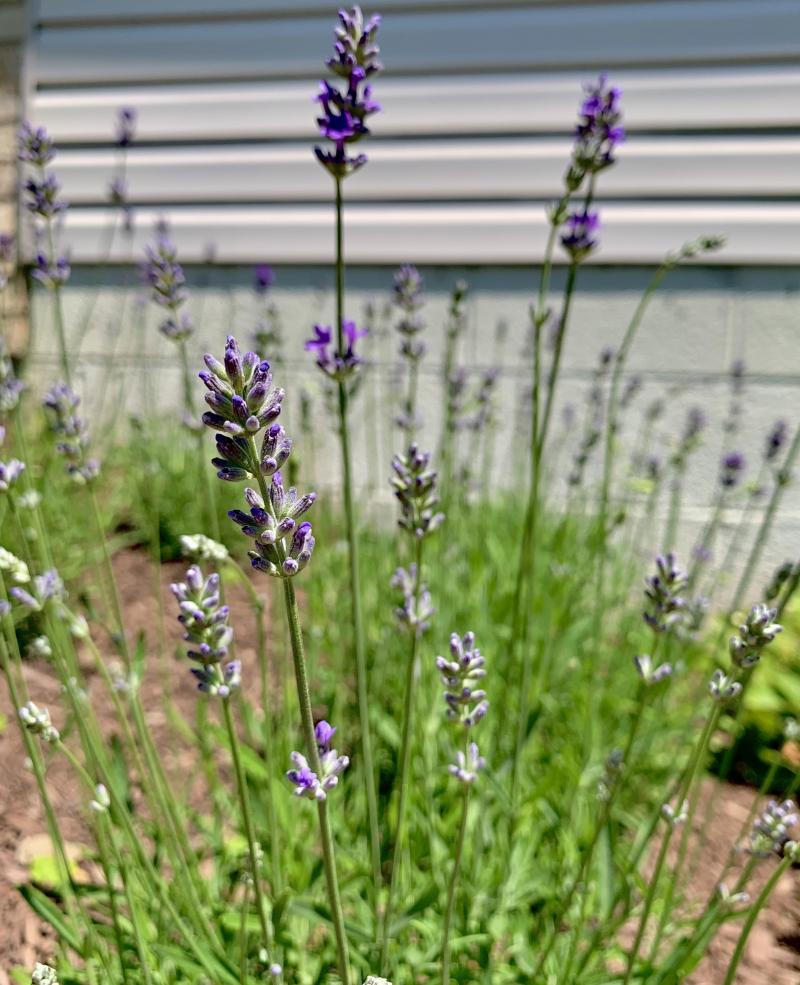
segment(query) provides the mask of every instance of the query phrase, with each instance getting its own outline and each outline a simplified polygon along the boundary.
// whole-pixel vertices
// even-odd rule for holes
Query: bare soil
[[[10,985],[10,971],[16,967],[31,969],[37,960],[47,960],[55,945],[52,931],[33,914],[16,888],[30,878],[30,861],[47,852],[49,842],[33,776],[26,767],[24,749],[4,681],[0,685],[0,710],[8,719],[0,735],[0,985]],[[787,872],[753,931],[736,985],[800,985],[800,870]],[[712,831],[688,888],[688,900],[703,902],[713,890],[719,872],[757,793],[749,788],[724,785],[715,799]],[[83,818],[86,797],[65,761],[55,757],[48,765],[48,787],[66,839],[87,879],[93,875],[81,858],[88,836]],[[131,634],[143,631],[153,640],[157,629],[149,588],[153,573],[143,553],[130,551],[117,556],[115,564],[128,626]],[[723,927],[699,969],[687,980],[692,985],[721,985],[742,923],[734,920]],[[237,654],[246,668],[255,664],[255,631],[243,589],[233,585],[227,596],[237,628]],[[51,708],[57,725],[61,691],[46,660],[27,660],[24,673],[32,699]],[[160,572],[168,635],[166,651],[171,657],[180,635],[173,616],[174,604],[167,585],[182,576],[185,564],[168,564]],[[143,689],[143,700],[156,735],[167,728],[159,698],[158,674],[152,674]],[[190,677],[175,671],[175,700],[191,721],[191,708],[197,702]],[[167,769],[171,772],[185,770],[191,750],[172,744]],[[103,720],[103,701],[95,705],[109,733],[114,730],[112,709]],[[90,693],[101,688],[99,679],[86,668]],[[704,793],[707,803],[716,784],[709,778]],[[761,868],[763,880],[773,861],[767,859]]]

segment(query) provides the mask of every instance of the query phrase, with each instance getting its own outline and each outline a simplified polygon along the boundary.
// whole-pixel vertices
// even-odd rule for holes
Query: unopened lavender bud
[[[11,459],[7,462],[0,462],[0,493],[5,493],[10,491],[18,482],[26,468],[25,464],[21,461],[16,459]]]
[[[57,975],[54,969],[48,965],[37,962],[34,968],[31,981],[32,985],[59,985]]]
[[[783,847],[789,840],[789,833],[798,823],[797,807],[792,800],[786,800],[781,803],[774,801],[769,802],[766,809],[755,821],[749,839],[749,850],[755,857],[765,857],[771,854],[781,854]]]
[[[56,744],[60,738],[59,732],[52,724],[48,708],[38,708],[34,702],[28,701],[25,705],[18,709],[18,716],[27,730],[36,735],[40,736],[43,741],[49,744]]]
[[[761,603],[752,607],[745,621],[739,628],[739,635],[730,639],[729,648],[732,660],[738,666],[744,668],[751,668],[759,661],[763,651],[775,638],[782,630],[782,626],[773,621],[777,614],[777,610]]]
[[[643,615],[646,622],[657,632],[668,632],[681,617],[681,611],[685,606],[685,599],[682,593],[688,583],[688,575],[679,568],[674,554],[670,553],[656,557],[656,574],[646,580],[645,595],[648,601],[648,606]]]
[[[730,701],[739,695],[742,689],[742,684],[727,675],[722,670],[718,669],[713,672],[709,685],[709,691],[714,701],[722,703]]]
[[[455,762],[448,767],[449,772],[462,783],[471,784],[477,779],[478,773],[485,768],[485,759],[480,754],[476,742],[470,742],[466,755],[463,751],[457,751]]]
[[[637,672],[640,678],[645,685],[651,686],[656,684],[672,675],[673,669],[671,663],[663,663],[655,667],[651,656],[644,654],[632,657]]]
[[[110,807],[111,801],[106,787],[102,784],[98,784],[95,788],[95,799],[89,801],[89,808],[96,813],[106,813]]]
[[[671,826],[675,827],[685,823],[688,817],[688,801],[684,800],[678,813],[668,804],[662,805],[661,812],[663,817]]]

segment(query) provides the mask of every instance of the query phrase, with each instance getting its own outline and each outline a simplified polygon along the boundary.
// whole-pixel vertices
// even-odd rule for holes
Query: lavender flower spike
[[[179,342],[189,337],[194,330],[189,314],[179,311],[188,298],[184,271],[177,259],[177,249],[165,234],[160,234],[155,245],[145,247],[145,258],[140,268],[143,283],[151,288],[151,298],[157,304],[171,312],[159,327],[160,332],[172,341]]]
[[[329,348],[333,345],[334,330],[328,326],[314,325],[314,338],[305,341],[304,350],[316,353],[318,367],[328,376],[337,381],[345,381],[354,373],[363,361],[356,351],[356,342],[368,334],[368,329],[358,329],[355,322],[347,320],[342,323],[343,340],[345,344],[343,352],[330,352]]]
[[[33,701],[29,701],[18,709],[18,715],[23,724],[28,731],[41,737],[44,742],[54,744],[59,741],[60,737],[59,731],[52,724],[48,709],[44,708],[40,709]]]
[[[51,430],[57,439],[56,449],[64,457],[68,474],[76,481],[82,483],[89,482],[97,478],[100,468],[98,459],[86,457],[90,441],[87,423],[76,413],[81,400],[66,383],[59,383],[52,387],[45,395],[43,402]]]
[[[5,493],[10,491],[16,484],[25,470],[26,466],[22,461],[15,459],[11,459],[7,462],[0,462],[0,493]]]
[[[477,743],[471,741],[466,754],[462,751],[456,752],[456,761],[448,767],[450,773],[463,783],[470,784],[475,782],[479,772],[485,768],[485,759],[480,755]]]
[[[626,137],[621,121],[620,101],[621,89],[607,85],[607,76],[601,74],[596,83],[585,86],[585,95],[580,110],[580,117],[575,132],[575,145],[573,150],[572,165],[568,174],[568,180],[571,190],[577,190],[586,174],[594,174],[612,165],[615,161],[615,149]]]
[[[436,492],[437,473],[429,468],[430,462],[430,454],[421,452],[416,444],[412,443],[405,455],[396,455],[392,463],[394,474],[390,480],[401,506],[401,514],[399,525],[418,539],[423,539],[435,531],[444,519],[444,514],[435,510],[439,502]]]
[[[646,654],[634,656],[633,659],[634,665],[641,680],[646,686],[652,686],[667,678],[673,674],[673,666],[669,663],[665,663],[655,666],[651,656]]]
[[[126,148],[130,146],[133,141],[135,134],[137,118],[137,112],[135,108],[131,107],[122,107],[118,112],[116,122],[115,143],[118,148]]]
[[[750,835],[749,844],[749,852],[757,857],[766,857],[773,853],[780,855],[784,846],[789,840],[788,832],[798,823],[797,807],[792,800],[787,800],[781,803],[774,801],[769,802],[766,809],[756,820]]]
[[[381,65],[377,60],[378,50],[375,39],[380,21],[379,16],[374,16],[365,22],[361,9],[355,5],[350,13],[343,9],[339,13],[341,26],[337,28],[333,57],[327,60],[327,65],[341,81],[341,88],[323,80],[316,98],[322,109],[322,114],[317,120],[321,135],[333,144],[333,149],[314,148],[317,159],[338,182],[364,165],[368,159],[365,154],[352,154],[348,147],[370,133],[365,120],[381,108],[373,99],[368,79],[380,71]]]
[[[338,778],[349,764],[349,758],[338,754],[331,744],[336,729],[323,720],[316,724],[315,735],[320,761],[320,773],[318,774],[311,769],[306,758],[298,752],[292,752],[290,757],[296,768],[286,772],[286,777],[295,787],[294,792],[296,796],[314,800],[325,800],[328,794],[338,783]]]
[[[745,460],[743,455],[738,452],[730,452],[723,457],[720,470],[720,482],[723,487],[727,489],[731,489],[738,485],[745,467]]]
[[[269,490],[269,501],[266,505],[259,493],[251,488],[245,489],[245,499],[250,508],[249,514],[239,510],[229,511],[229,517],[242,528],[242,533],[254,539],[254,549],[248,553],[253,567],[275,577],[293,577],[307,565],[311,558],[315,543],[311,524],[306,521],[297,524],[298,519],[310,509],[316,499],[314,492],[299,497],[294,487],[284,491],[281,473],[275,472]]]
[[[436,662],[444,689],[444,697],[447,708],[447,717],[469,729],[478,723],[485,715],[490,705],[481,684],[486,675],[485,660],[476,646],[473,632],[469,632],[462,637],[455,633],[450,634],[450,658],[438,656]]]
[[[598,244],[597,235],[600,225],[599,212],[590,210],[571,213],[567,218],[561,236],[561,244],[575,264],[579,263],[595,250]]]
[[[401,567],[397,569],[391,579],[390,584],[392,588],[399,589],[402,594],[402,604],[395,609],[395,615],[399,622],[410,631],[422,635],[429,627],[429,621],[435,611],[432,604],[430,594],[425,584],[421,584],[417,591],[417,565],[412,562],[407,570]]]
[[[184,640],[193,648],[187,649],[187,656],[201,666],[190,669],[198,682],[198,690],[225,698],[241,684],[241,663],[237,660],[224,662],[233,639],[233,629],[228,625],[229,607],[220,604],[219,575],[214,573],[205,578],[199,566],[194,565],[186,571],[186,582],[173,584],[169,587],[179,604],[180,612],[178,619],[185,629]]]
[[[732,660],[738,666],[744,669],[751,668],[759,662],[763,649],[772,642],[782,630],[782,626],[773,621],[777,614],[777,610],[762,603],[754,606],[750,611],[745,621],[739,628],[739,635],[730,639],[729,648]]]
[[[646,581],[645,593],[649,606],[643,615],[646,622],[657,632],[667,632],[680,619],[681,611],[685,606],[685,599],[681,593],[688,583],[688,576],[678,567],[675,555],[670,553],[665,556],[660,554],[656,559],[656,574]]]

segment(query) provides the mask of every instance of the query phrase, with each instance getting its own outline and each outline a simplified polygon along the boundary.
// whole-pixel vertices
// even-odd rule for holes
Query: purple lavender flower
[[[80,399],[66,383],[59,383],[52,387],[45,395],[43,402],[51,430],[57,439],[56,449],[66,459],[66,468],[69,475],[79,482],[89,482],[95,479],[99,473],[99,460],[85,457],[90,442],[87,424],[77,413]]]
[[[51,219],[60,212],[66,209],[68,203],[59,197],[61,186],[55,174],[43,174],[41,178],[28,178],[23,186],[29,197],[26,206],[30,212],[45,219]]]
[[[366,118],[381,109],[373,99],[367,80],[381,70],[375,38],[380,21],[379,16],[374,16],[365,22],[360,7],[354,6],[351,12],[340,10],[339,15],[341,26],[336,29],[335,54],[325,62],[341,82],[342,88],[323,80],[316,98],[322,108],[322,114],[317,121],[322,136],[333,143],[333,149],[314,148],[317,158],[337,181],[343,179],[366,163],[366,154],[350,154],[348,147],[370,133],[366,125]]]
[[[132,107],[122,107],[118,112],[116,122],[115,142],[117,147],[122,148],[126,148],[130,146],[134,139],[137,119],[137,111]]]
[[[52,263],[44,253],[37,253],[35,265],[31,271],[32,277],[40,283],[46,290],[55,290],[65,285],[68,281],[71,274],[71,267],[67,258],[63,256],[56,257]]]
[[[462,782],[470,784],[475,782],[479,772],[485,768],[485,759],[480,755],[477,743],[471,741],[466,754],[462,751],[456,752],[456,761],[448,767],[450,773]]]
[[[474,633],[469,632],[462,637],[452,632],[450,639],[450,658],[436,656],[436,663],[444,689],[444,699],[447,706],[447,718],[469,729],[477,724],[487,713],[489,705],[482,683],[486,675],[485,659],[475,645]]]
[[[333,343],[334,330],[328,326],[314,325],[314,337],[305,342],[304,350],[316,353],[318,366],[326,375],[338,381],[343,381],[349,378],[363,361],[355,350],[357,341],[368,334],[368,329],[358,329],[354,321],[345,320],[342,325],[343,340],[346,345],[343,353],[329,351]]]
[[[417,589],[417,567],[415,563],[411,563],[408,569],[400,567],[396,570],[390,581],[391,587],[399,590],[402,595],[402,603],[395,610],[395,616],[400,624],[412,632],[422,635],[429,627],[429,622],[435,611],[432,605],[430,594],[426,585],[421,583]]]
[[[745,468],[745,458],[740,452],[731,452],[724,455],[721,463],[720,478],[720,482],[723,487],[727,489],[731,489],[737,486],[741,480],[742,474]]]
[[[727,675],[720,669],[716,669],[713,673],[709,683],[709,692],[713,700],[719,703],[726,703],[732,700],[740,694],[742,689],[742,684],[731,676]]]
[[[206,578],[198,566],[194,565],[186,571],[186,581],[172,584],[170,588],[178,602],[180,610],[178,618],[185,630],[184,639],[189,645],[187,656],[201,666],[190,669],[198,682],[198,690],[225,698],[241,684],[241,665],[238,660],[223,662],[228,655],[234,632],[228,623],[229,607],[221,604],[219,588],[220,580],[218,573],[213,573]]]
[[[18,133],[18,159],[23,162],[32,164],[43,169],[55,156],[55,150],[53,142],[43,127],[34,128],[29,122],[24,121]]]
[[[199,376],[209,392],[204,397],[211,410],[203,414],[203,423],[213,430],[235,437],[254,436],[263,428],[275,421],[280,414],[284,391],[273,387],[269,363],[251,351],[243,355],[235,338],[231,335],[227,339],[224,361],[220,362],[212,354],[205,354],[204,359],[207,369],[200,372]]]
[[[186,301],[188,294],[185,287],[186,281],[184,272],[177,259],[177,247],[164,235],[158,237],[155,245],[145,246],[145,261],[141,264],[142,281],[152,289],[151,297],[154,302],[162,307],[177,308]]]
[[[648,608],[643,614],[645,621],[657,632],[668,632],[681,617],[685,602],[682,592],[688,584],[688,576],[677,565],[677,560],[673,552],[666,555],[659,555],[656,559],[656,574],[646,580],[645,596],[648,600]]]
[[[66,591],[63,583],[56,569],[49,569],[32,579],[30,592],[17,586],[11,588],[9,594],[18,602],[25,607],[37,612],[42,611],[49,602],[62,603],[66,597]]]
[[[11,459],[7,462],[0,462],[0,493],[5,493],[9,491],[16,485],[26,468],[25,463],[17,459]]]
[[[292,577],[305,567],[310,559],[315,545],[311,524],[305,521],[298,524],[298,519],[311,508],[316,498],[313,492],[301,497],[293,487],[285,492],[280,471],[272,475],[268,505],[255,490],[247,487],[243,493],[250,508],[249,514],[239,510],[229,511],[229,517],[242,528],[243,533],[254,540],[254,549],[248,553],[253,567],[275,577]]]
[[[734,664],[743,669],[750,669],[758,663],[765,647],[769,645],[782,630],[782,626],[774,622],[778,610],[761,603],[751,608],[744,623],[739,627],[739,635],[731,638],[729,642],[729,650]]]
[[[325,800],[328,793],[337,786],[339,777],[349,765],[349,758],[338,754],[337,750],[331,747],[332,738],[336,730],[325,721],[317,723],[315,730],[319,760],[319,774],[313,770],[304,756],[298,752],[292,752],[290,757],[296,768],[288,771],[285,777],[295,786],[294,795],[314,800]]]
[[[584,99],[580,108],[579,121],[576,127],[570,181],[572,189],[576,190],[585,175],[597,173],[615,163],[614,156],[617,146],[625,140],[625,132],[621,122],[621,112],[620,107],[621,89],[608,85],[606,74],[601,74],[596,83],[586,85]]]
[[[427,345],[419,336],[425,326],[419,312],[424,303],[424,282],[416,267],[412,265],[404,265],[394,274],[393,302],[401,313],[401,317],[395,328],[402,338],[400,354],[411,362],[419,362],[427,351]]]
[[[436,510],[439,501],[436,491],[437,473],[430,468],[430,454],[421,452],[416,444],[412,443],[405,455],[395,455],[392,464],[394,472],[390,480],[396,497],[400,501],[401,515],[398,525],[417,539],[423,539],[435,531],[444,520],[444,514]]]
[[[773,426],[767,437],[764,453],[764,457],[767,462],[774,462],[782,449],[786,443],[788,436],[788,427],[786,421],[781,419],[776,422]]]
[[[673,668],[671,664],[666,662],[656,666],[651,656],[646,654],[633,656],[633,662],[637,672],[644,685],[652,686],[671,676],[673,672]]]
[[[585,210],[572,213],[567,217],[561,236],[561,243],[564,248],[571,256],[573,263],[578,263],[591,253],[598,245],[596,235],[600,225],[599,213],[597,211]]]
[[[273,285],[275,281],[275,276],[273,268],[267,264],[258,264],[254,269],[254,288],[257,294],[265,294]]]
[[[781,854],[785,845],[789,840],[789,832],[798,822],[797,805],[791,800],[786,800],[780,804],[774,800],[769,802],[766,809],[756,820],[751,831],[749,841],[749,852],[757,857],[767,857],[772,854]]]

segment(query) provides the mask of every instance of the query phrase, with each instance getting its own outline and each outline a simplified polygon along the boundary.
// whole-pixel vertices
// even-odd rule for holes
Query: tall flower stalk
[[[392,583],[402,591],[403,603],[395,614],[408,633],[409,647],[406,668],[399,760],[396,780],[398,803],[394,842],[392,849],[390,883],[383,916],[381,947],[381,967],[387,967],[393,912],[399,878],[399,861],[405,836],[415,704],[419,639],[428,627],[428,621],[432,613],[430,598],[422,580],[423,546],[425,541],[442,523],[444,515],[438,511],[437,474],[430,467],[430,456],[412,443],[405,455],[397,455],[393,461],[392,485],[401,510],[399,525],[413,541],[413,561],[408,570],[399,569]]]
[[[60,184],[55,173],[47,169],[56,154],[54,143],[44,128],[34,128],[26,121],[18,134],[18,160],[31,166],[32,171],[24,185],[27,194],[26,207],[39,225],[35,230],[38,242],[38,248],[33,276],[53,296],[53,309],[63,380],[70,386],[72,379],[71,366],[64,319],[62,291],[70,276],[70,265],[67,258],[57,252],[56,239],[56,219],[67,207],[67,203],[60,196]]]
[[[372,98],[369,80],[381,70],[376,39],[380,19],[377,15],[366,20],[358,6],[340,11],[333,56],[325,62],[336,78],[338,85],[322,80],[317,100],[322,110],[318,122],[321,136],[331,142],[331,148],[315,147],[315,156],[335,181],[336,320],[334,332],[318,325],[307,347],[316,351],[318,366],[336,383],[338,426],[342,466],[342,490],[348,551],[350,601],[357,695],[368,818],[368,833],[376,925],[381,882],[380,841],[375,770],[373,761],[369,715],[369,695],[360,580],[358,529],[354,500],[349,412],[351,378],[361,361],[354,350],[361,334],[353,322],[345,322],[345,273],[343,205],[343,180],[367,162],[366,154],[352,152],[352,146],[368,134],[367,118],[381,108]],[[335,339],[335,351],[331,354],[328,349]]]
[[[284,489],[280,470],[291,454],[292,442],[278,422],[284,391],[273,387],[269,364],[250,351],[243,356],[234,337],[228,337],[223,363],[208,354],[204,357],[207,369],[199,374],[208,390],[206,401],[210,408],[203,416],[203,423],[216,432],[217,456],[214,461],[219,477],[232,482],[256,481],[258,489],[246,488],[244,495],[249,511],[233,510],[228,515],[254,543],[249,555],[254,569],[282,580],[307,765],[318,778],[325,775],[313,717],[300,615],[292,579],[309,564],[315,543],[310,522],[300,520],[317,499],[314,493],[299,496],[294,488]],[[344,985],[350,985],[349,956],[335,860],[335,851],[326,797],[316,797],[316,801],[328,897],[336,942],[338,971]],[[255,439],[263,431],[260,450]]]

